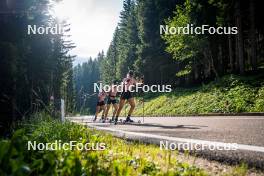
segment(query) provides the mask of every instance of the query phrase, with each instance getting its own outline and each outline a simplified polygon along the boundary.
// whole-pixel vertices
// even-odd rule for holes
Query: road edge
[[[264,154],[263,157],[259,157],[259,153],[263,154],[263,147],[261,147],[260,151],[256,152],[257,151],[248,151],[244,148],[246,150],[241,150],[241,149],[234,151],[213,151],[209,150],[193,151],[190,152],[191,155],[214,161],[216,161],[227,164],[233,165],[237,165],[243,163],[247,163],[247,164],[250,168],[254,168],[259,170],[264,171]],[[148,144],[160,145],[160,140],[162,139],[155,136],[159,136],[163,138],[162,140],[167,141],[170,143],[175,143],[184,142],[183,138],[179,138],[164,136],[147,134],[143,134],[135,132],[123,131],[124,130],[113,129],[105,127],[100,127],[92,125],[88,123],[80,123],[91,129],[93,129],[109,133],[118,138],[120,138],[125,140],[143,143]],[[247,145],[239,144],[243,147],[246,147],[249,145]],[[202,140],[195,140],[192,142],[200,141],[204,141]],[[181,150],[180,150],[180,152],[185,152]],[[179,139],[177,140],[172,140],[174,139]]]

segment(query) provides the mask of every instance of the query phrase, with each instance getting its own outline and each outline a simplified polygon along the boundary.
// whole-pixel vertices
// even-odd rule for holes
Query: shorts
[[[103,101],[99,102],[97,102],[97,106],[101,106],[105,105],[105,102]]]
[[[116,104],[117,102],[118,101],[114,98],[115,99],[111,99],[110,96],[107,100],[107,104]]]
[[[133,98],[132,93],[128,91],[129,92],[122,92],[121,97],[121,99],[126,99],[127,100],[131,98]]]

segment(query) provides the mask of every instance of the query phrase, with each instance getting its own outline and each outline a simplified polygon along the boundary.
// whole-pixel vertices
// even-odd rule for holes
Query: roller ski
[[[128,116],[125,120],[121,119],[119,121],[117,117],[114,122],[115,125],[120,124],[141,124],[141,121],[140,120],[136,121],[133,120]]]

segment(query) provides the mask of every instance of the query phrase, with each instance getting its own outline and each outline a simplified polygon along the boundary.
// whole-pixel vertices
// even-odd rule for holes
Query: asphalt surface
[[[264,169],[264,116],[230,116],[190,117],[144,117],[144,123],[139,124],[135,123],[127,125],[122,124],[114,125],[109,123],[91,122],[92,117],[86,116],[82,116],[80,117],[71,117],[70,119],[73,121],[84,124],[90,127],[110,132],[119,137],[127,133],[127,138],[134,140],[140,140],[149,143],[158,143],[162,139],[169,137],[172,141],[184,139],[193,140],[200,140],[210,142],[231,143],[235,143],[241,145],[241,147],[234,151],[212,151],[206,150],[195,152],[198,155],[211,159],[234,164],[246,162],[251,166]],[[143,117],[135,117],[134,120],[143,122]]]

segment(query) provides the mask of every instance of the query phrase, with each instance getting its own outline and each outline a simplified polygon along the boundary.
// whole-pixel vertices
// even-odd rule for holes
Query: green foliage
[[[254,111],[259,112],[264,112],[264,87],[261,87],[258,91],[258,92],[256,96],[256,100],[255,104]]]
[[[49,9],[53,1],[42,0],[38,1],[32,0],[27,1],[11,2],[12,7],[8,7],[6,2],[1,2],[1,11],[5,11],[5,14],[0,13],[0,34],[0,80],[1,84],[0,89],[0,100],[1,116],[11,117],[3,122],[1,118],[1,123],[6,125],[13,119],[18,119],[33,112],[42,110],[50,104],[50,97],[53,96],[57,100],[64,98],[67,102],[67,111],[71,112],[74,99],[73,95],[72,78],[72,57],[68,52],[74,47],[72,42],[68,38],[68,33],[49,35],[27,35],[27,26],[31,25],[53,27],[56,25],[63,25],[68,31],[70,27],[66,22],[60,22],[49,14]],[[58,103],[54,103],[53,109],[58,108]]]
[[[186,68],[176,73],[176,76],[180,77],[186,75],[187,75],[191,73],[191,67],[192,66],[188,65],[184,67]]]
[[[159,31],[159,25],[167,18],[172,15],[175,5],[180,2],[177,0],[166,1],[160,0],[153,1],[131,0],[125,0],[123,3],[123,9],[120,14],[120,20],[113,35],[113,38],[109,47],[105,58],[101,65],[101,77],[103,81],[108,83],[114,79],[122,80],[122,79],[126,74],[128,70],[134,70],[141,75],[144,74],[146,82],[172,82],[172,76],[175,76],[175,65],[170,55],[165,52],[165,43],[161,38]]]
[[[135,3],[133,0],[125,0],[123,4],[123,9],[120,14],[120,21],[113,35],[113,38],[107,52],[106,56],[100,65],[101,70],[100,70],[102,81],[106,83],[109,83],[116,79],[121,80],[126,74],[130,69],[134,69],[134,64],[137,57],[137,46],[139,43],[139,38],[137,18],[137,11]]]
[[[117,27],[113,35],[113,39],[108,49],[106,57],[103,59],[100,65],[100,75],[104,83],[110,83],[114,80],[117,79],[117,69],[118,71],[117,65],[119,52],[118,51],[120,35],[120,31]]]
[[[174,59],[183,65],[177,71],[176,77],[184,76],[190,74],[194,70],[193,68],[197,63],[201,63],[203,59],[201,59],[201,55],[208,53],[208,43],[207,39],[205,35],[189,34],[183,34],[182,31],[177,31],[180,33],[174,34],[163,34],[162,37],[166,44],[166,51],[172,54]],[[188,0],[186,0],[184,5],[177,5],[173,17],[165,20],[167,26],[171,27],[180,28],[188,26],[195,26],[197,25],[196,21],[192,17],[192,13],[195,13],[195,9],[193,4]]]
[[[54,120],[44,114],[40,114],[34,116],[33,120],[19,124],[16,130],[10,139],[4,139],[0,140],[0,175],[121,175],[170,175],[207,175],[204,171],[194,166],[191,166],[186,163],[177,162],[177,153],[162,151],[156,146],[127,142],[123,140],[115,138],[108,134],[88,129],[83,126],[72,123],[67,121],[64,123]],[[31,151],[27,150],[27,140],[40,142],[44,143],[49,142],[53,142],[56,140],[62,140],[62,142],[68,142],[72,140],[84,143],[94,143],[101,142],[106,143],[106,150],[102,151],[56,150]]]
[[[219,80],[203,86],[197,88],[187,89],[182,89],[178,88],[170,93],[166,93],[156,96],[150,93],[146,95],[148,98],[145,97],[145,103],[144,107],[145,111],[145,115],[166,115],[164,116],[172,115],[195,114],[218,113],[230,113],[253,112],[264,112],[263,93],[264,93],[263,89],[262,78],[258,79],[254,77],[255,81],[250,80],[248,77],[236,77],[232,76],[227,76]],[[137,101],[138,104],[134,115],[143,115],[143,105],[141,101]]]
[[[100,78],[100,62],[103,62],[104,55],[103,53],[99,53],[97,59],[96,57],[93,61],[90,57],[88,61],[78,65],[74,67],[73,76],[73,80],[75,89],[75,93],[74,91],[76,101],[75,104],[75,111],[80,113],[81,114],[90,114],[95,111],[94,110],[94,106],[97,100],[97,96],[94,92],[93,87],[94,89],[94,83],[98,83],[98,82]]]
[[[194,35],[177,34],[177,35],[164,34],[163,37],[165,39],[167,46],[166,51],[167,51],[173,54],[173,57],[177,60],[183,60],[197,56],[196,55],[196,54],[194,46],[197,40],[195,39],[198,38]],[[171,19],[166,20],[166,24],[170,27],[177,27],[175,28],[186,26],[187,24],[191,24],[190,12],[192,11],[189,0],[188,2],[187,0],[185,4],[183,7],[178,5],[175,12],[174,13],[175,16]]]
[[[244,176],[248,175],[248,166],[247,165],[243,163],[243,164],[240,165],[235,167],[232,172],[227,175],[231,176]]]

